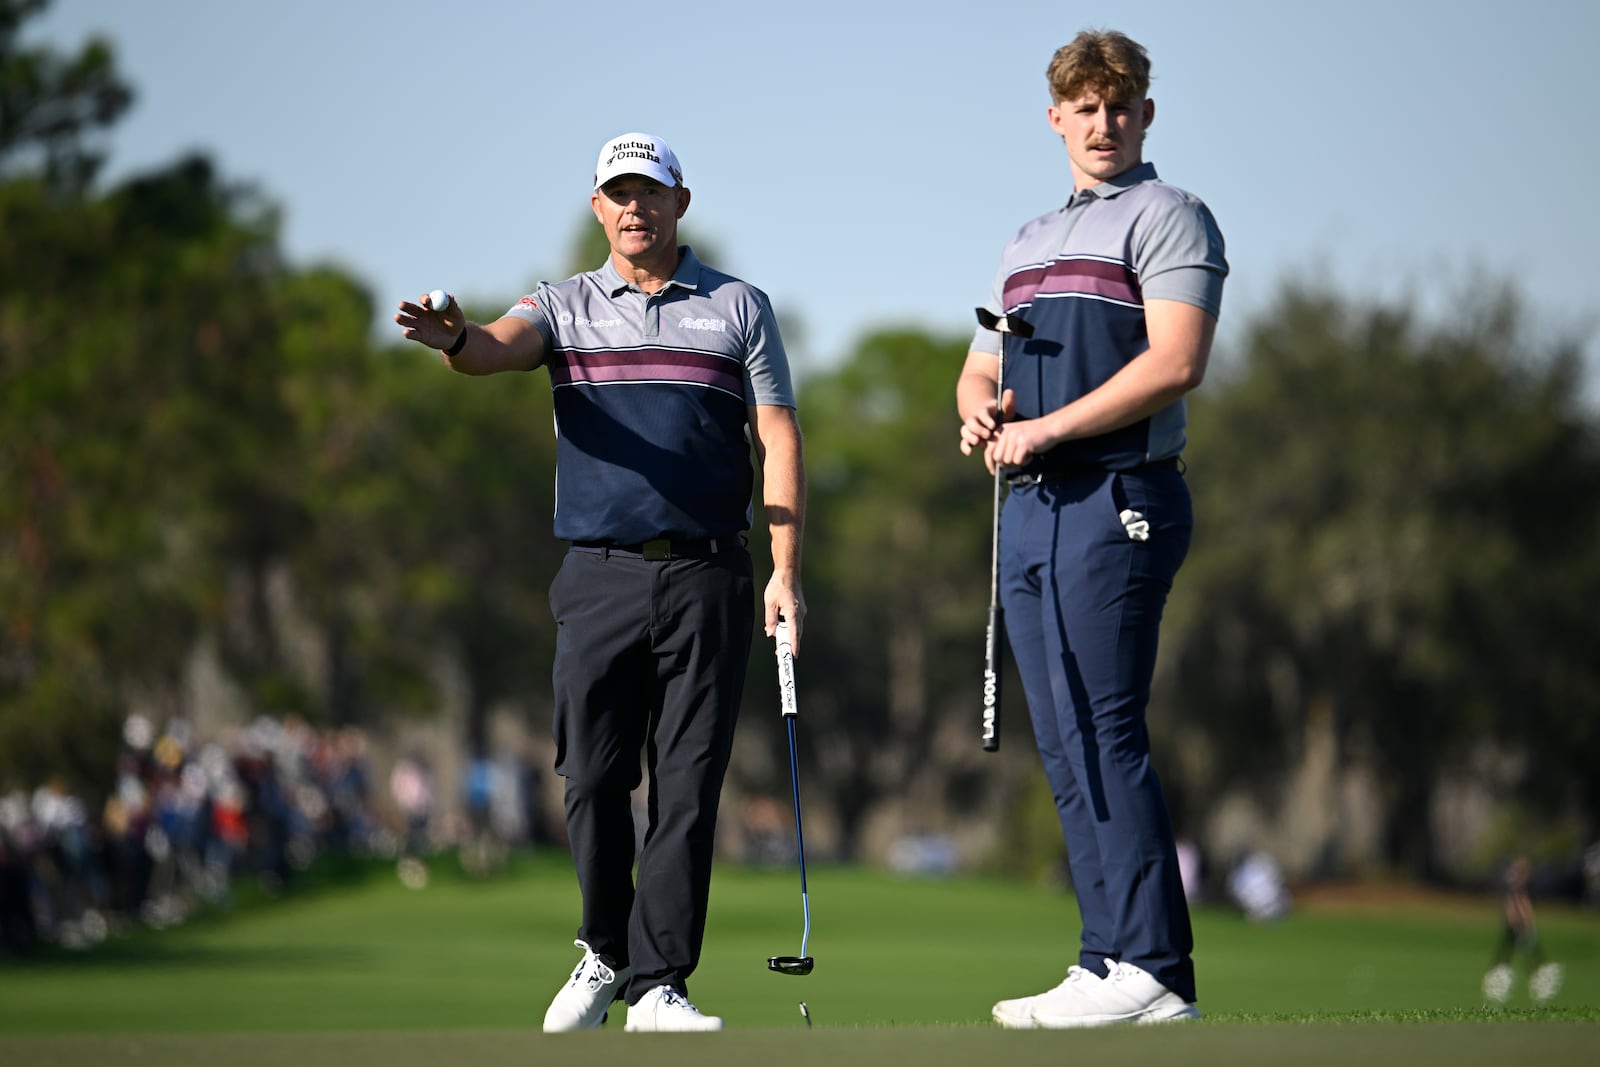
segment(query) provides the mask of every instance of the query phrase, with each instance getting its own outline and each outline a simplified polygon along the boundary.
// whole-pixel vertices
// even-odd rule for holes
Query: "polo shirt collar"
[[[1091,197],[1101,199],[1109,199],[1135,186],[1158,178],[1153,163],[1145,161],[1116,176],[1089,188],[1074,193],[1070,203],[1085,203]]]
[[[663,287],[663,291],[674,286],[692,290],[697,290],[702,266],[691,246],[683,245],[679,247],[680,261],[671,279]],[[597,273],[603,288],[610,296],[615,297],[628,290],[631,285],[618,272],[609,253]]]

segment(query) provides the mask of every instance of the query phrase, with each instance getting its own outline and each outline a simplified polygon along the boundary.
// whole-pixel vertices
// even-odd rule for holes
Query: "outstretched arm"
[[[404,337],[440,351],[447,365],[460,373],[478,375],[514,370],[531,370],[541,365],[547,356],[547,347],[543,335],[530,321],[508,315],[484,326],[467,321],[457,301],[452,300],[444,311],[434,309],[430,298],[424,295],[415,302],[401,301],[393,320],[401,326]],[[450,351],[459,341],[460,347]]]

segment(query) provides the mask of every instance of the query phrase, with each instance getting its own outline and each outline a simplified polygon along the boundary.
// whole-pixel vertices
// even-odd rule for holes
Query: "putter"
[[[1003,479],[1001,469],[997,464],[994,477],[992,523],[991,590],[985,645],[985,663],[983,683],[982,746],[984,751],[993,752],[998,750],[1000,743],[1001,671],[1001,643],[1004,627],[1004,615],[999,596],[999,561],[1000,513]],[[1004,393],[1005,335],[1025,339],[1033,335],[1033,326],[1015,312],[999,316],[982,306],[974,310],[981,327],[1003,334],[997,379],[997,403]]]
[[[804,924],[799,956],[775,956],[768,959],[769,969],[782,974],[803,976],[811,973],[815,962],[806,952],[810,927],[796,750],[796,723],[797,712],[792,648],[788,621],[780,615],[775,634],[782,712],[787,727],[801,886]],[[802,1014],[807,1014],[803,1003]]]

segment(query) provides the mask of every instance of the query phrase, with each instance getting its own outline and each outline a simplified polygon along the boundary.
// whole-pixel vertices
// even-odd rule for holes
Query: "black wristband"
[[[448,348],[444,350],[444,356],[453,357],[459,354],[463,348],[466,342],[468,334],[467,327],[464,325],[460,335]]]

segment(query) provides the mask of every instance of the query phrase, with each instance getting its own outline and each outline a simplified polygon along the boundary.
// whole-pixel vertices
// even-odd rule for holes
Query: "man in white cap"
[[[800,434],[787,360],[769,299],[760,290],[703,264],[677,240],[677,223],[691,202],[676,155],[658,136],[629,132],[606,143],[598,159],[590,203],[612,249],[600,269],[539,287],[491,324],[469,323],[454,302],[401,302],[395,318],[406,337],[442,351],[450,368],[468,374],[549,368],[557,429],[556,535],[572,545],[549,591],[558,638],[553,668],[556,769],[565,779],[567,829],[584,905],[577,946],[585,953],[544,1016],[546,1032],[598,1028],[614,1000],[627,1001],[627,1031],[718,1031],[723,1020],[701,1013],[687,997],[687,980],[698,964],[705,928],[719,795],[731,748],[754,626],[754,575],[745,535],[753,520],[751,445],[760,467],[774,565],[762,599],[766,634],[785,617],[797,650],[805,612],[799,577],[805,482]],[[635,839],[630,794],[641,781],[640,751],[650,772],[648,819],[634,885]]]

